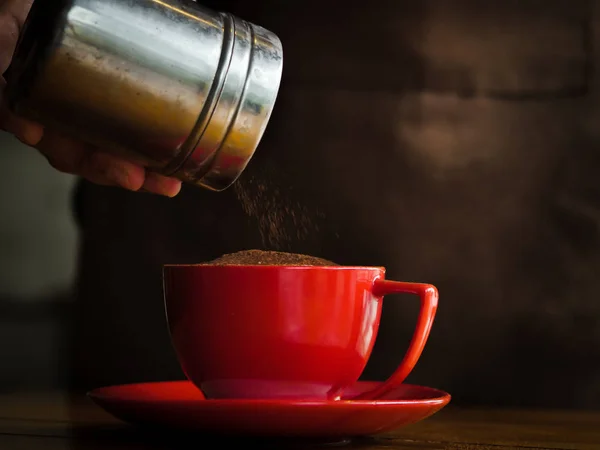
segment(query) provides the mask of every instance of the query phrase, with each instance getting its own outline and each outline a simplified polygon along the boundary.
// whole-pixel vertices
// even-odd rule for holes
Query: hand
[[[81,176],[94,183],[104,185],[117,186],[134,191],[140,190],[172,197],[178,194],[182,185],[180,181],[147,171],[142,167],[104,152],[91,146],[44,128],[40,125],[16,116],[8,111],[2,95],[6,84],[4,78],[0,77],[0,128],[12,133],[24,144],[37,148],[48,160],[53,167],[62,172]],[[0,0],[0,74],[4,73],[8,67],[13,55],[20,31],[33,0]]]

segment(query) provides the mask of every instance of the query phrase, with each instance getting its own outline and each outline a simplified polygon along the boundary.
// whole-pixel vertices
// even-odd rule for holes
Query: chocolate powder
[[[207,263],[211,265],[275,265],[280,266],[284,265],[297,266],[337,266],[338,264],[332,262],[321,258],[306,255],[291,253],[273,251],[251,250],[248,250],[224,255]]]
[[[272,164],[264,162],[258,167],[254,167],[243,174],[234,185],[235,192],[246,214],[256,219],[263,244],[268,247],[279,250],[290,250],[294,241],[304,240],[320,230],[316,222],[323,215],[316,211],[312,211],[305,205],[295,199],[294,190],[286,181],[286,175]]]

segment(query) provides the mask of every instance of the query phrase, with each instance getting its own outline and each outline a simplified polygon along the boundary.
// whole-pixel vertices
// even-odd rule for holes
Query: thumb
[[[33,2],[33,0],[0,0],[0,74],[4,73],[8,67],[12,58],[19,36],[22,27]]]

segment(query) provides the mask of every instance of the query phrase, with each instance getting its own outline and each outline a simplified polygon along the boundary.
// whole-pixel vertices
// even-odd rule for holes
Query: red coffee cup
[[[438,290],[430,284],[389,281],[384,279],[385,269],[377,267],[316,266],[168,265],[163,268],[166,312],[173,345],[182,368],[188,378],[209,398],[230,398],[341,399],[345,389],[357,381],[364,369],[373,348],[380,322],[383,296],[396,293],[410,293],[419,296],[421,306],[414,334],[401,364],[387,381],[355,398],[376,399],[401,384],[414,367],[422,352],[430,332],[438,304]]]

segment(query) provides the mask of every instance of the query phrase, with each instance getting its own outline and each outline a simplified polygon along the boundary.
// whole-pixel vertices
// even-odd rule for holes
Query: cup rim
[[[355,266],[341,265],[337,266],[331,265],[325,265],[321,266],[317,265],[296,265],[292,264],[288,265],[258,264],[221,264],[199,263],[189,263],[175,264],[172,263],[168,264],[163,264],[163,269],[192,268],[210,268],[215,269],[240,268],[256,270],[267,269],[292,270],[315,270],[338,271],[367,270],[373,270],[384,271],[387,269],[383,266]]]

